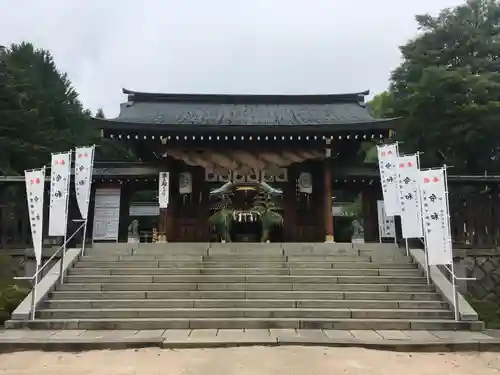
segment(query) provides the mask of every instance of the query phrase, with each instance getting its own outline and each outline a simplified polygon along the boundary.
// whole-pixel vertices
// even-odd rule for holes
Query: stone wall
[[[0,254],[5,264],[1,264],[0,267],[9,269],[2,269],[2,273],[9,273],[10,276],[15,277],[25,277],[34,275],[36,267],[36,260],[32,249],[13,249],[9,250],[4,250],[0,251]],[[54,253],[58,248],[43,248],[42,264],[44,264]],[[59,255],[57,255],[51,261],[49,265],[42,271],[42,276],[48,272],[59,259]]]
[[[491,249],[464,249],[454,250],[454,254],[457,277],[462,276],[476,278],[476,280],[463,282],[459,282],[460,290],[475,299],[480,300],[487,300],[500,305],[500,248],[495,248]]]

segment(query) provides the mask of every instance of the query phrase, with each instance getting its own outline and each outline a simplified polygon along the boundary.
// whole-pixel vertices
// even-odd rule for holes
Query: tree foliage
[[[98,157],[115,159],[123,157],[131,157],[130,152],[124,148],[111,147],[101,140],[99,132],[92,124],[90,111],[84,109],[67,75],[58,70],[52,56],[48,51],[35,48],[30,42],[12,46],[0,52],[0,174],[22,174],[24,169],[36,168],[49,163],[51,152],[68,150],[79,145],[98,144]]]
[[[438,16],[420,15],[416,17],[419,27],[420,34],[401,48],[403,63],[392,73],[390,91],[375,100],[374,107],[383,115],[389,113],[394,116],[405,117],[404,126],[397,136],[403,141],[403,149],[409,151],[424,151],[423,160],[427,167],[444,163],[451,164],[461,172],[479,173],[488,172],[500,172],[500,73],[500,2],[496,0],[471,0],[461,6],[443,10]]]
[[[394,117],[393,98],[392,93],[385,91],[375,96],[369,103],[371,110],[373,116],[377,118],[389,118]]]

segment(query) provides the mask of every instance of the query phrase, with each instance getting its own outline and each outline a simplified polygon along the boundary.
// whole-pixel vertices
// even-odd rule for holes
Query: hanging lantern
[[[179,193],[182,195],[187,194],[191,194],[192,192],[192,174],[189,172],[183,172],[179,174]]]
[[[301,172],[299,176],[298,183],[298,189],[300,193],[311,194],[312,194],[312,177],[311,173],[307,172]]]

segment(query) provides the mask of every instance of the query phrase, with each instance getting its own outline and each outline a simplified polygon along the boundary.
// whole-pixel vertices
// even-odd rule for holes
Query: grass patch
[[[467,300],[474,309],[478,314],[480,320],[485,322],[487,328],[496,329],[500,329],[500,307],[498,303],[490,300],[479,300],[472,297],[468,295]]]
[[[12,313],[28,294],[31,289],[27,283],[22,281],[14,280],[14,271],[11,258],[4,254],[0,254],[0,325],[2,325],[5,321],[9,319]]]

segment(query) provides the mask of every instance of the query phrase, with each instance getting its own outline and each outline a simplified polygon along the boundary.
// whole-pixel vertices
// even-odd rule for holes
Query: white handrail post
[[[62,285],[64,281],[64,261],[67,243],[67,234],[65,234],[64,238],[64,242],[60,260],[60,266],[59,283]]]
[[[449,270],[451,274],[452,282],[453,297],[454,313],[454,317],[456,321],[460,321],[460,313],[458,297],[457,290],[456,279],[454,269],[454,263],[452,259],[451,265],[451,269]]]
[[[405,238],[405,244],[406,252],[406,256],[409,256],[409,247],[408,240],[409,239]]]
[[[450,204],[449,206],[449,194],[447,178],[448,178],[447,169],[447,165],[443,165],[443,170],[444,168],[445,198],[446,210],[448,215],[447,222],[447,228],[448,236],[447,240],[450,248],[451,254],[451,262],[449,272],[451,272],[452,281],[453,297],[454,310],[455,320],[458,321],[460,320],[460,310],[458,304],[458,300],[456,280],[453,251],[453,243],[451,229]]]
[[[427,283],[429,286],[431,282],[430,273],[430,267],[428,257],[428,252],[426,243],[424,240],[424,258],[425,262],[426,274]]]
[[[82,246],[81,251],[81,256],[84,256],[85,252],[86,238],[87,228],[87,224],[88,220],[86,218],[85,220],[83,230]]]
[[[34,278],[32,280],[31,302],[30,319],[31,320],[35,320],[36,310],[36,292],[38,281],[38,271],[40,267],[39,266],[38,262],[37,261]]]

